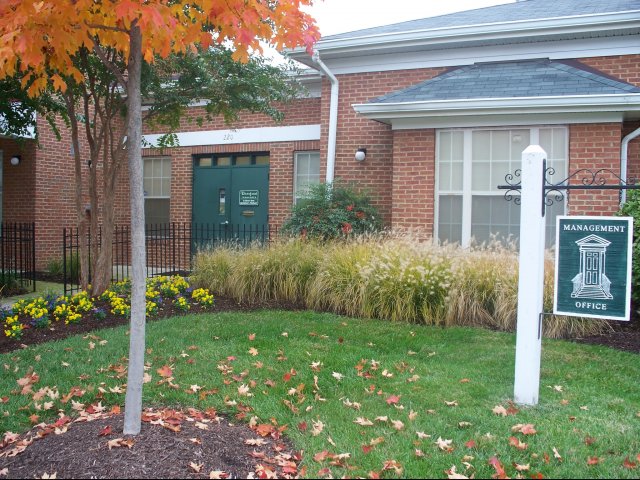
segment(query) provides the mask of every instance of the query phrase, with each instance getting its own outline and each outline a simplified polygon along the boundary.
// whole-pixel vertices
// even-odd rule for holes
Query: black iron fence
[[[210,224],[171,223],[146,225],[146,267],[147,277],[178,274],[185,275],[191,272],[195,254],[201,251],[211,250],[223,246],[231,246],[241,248],[256,244],[267,245],[277,237],[278,231],[277,226],[269,225],[226,225]],[[80,236],[77,227],[63,229],[63,257],[64,289],[66,295],[80,290],[79,275]],[[112,246],[112,281],[121,281],[130,276],[131,268],[131,237],[129,225],[118,225],[114,227]],[[84,240],[90,260],[95,253],[91,249],[90,234]],[[100,243],[102,235],[102,227],[97,235]],[[89,271],[89,283],[91,278]]]
[[[35,223],[0,223],[0,291],[29,290],[35,291],[36,283],[35,254]]]

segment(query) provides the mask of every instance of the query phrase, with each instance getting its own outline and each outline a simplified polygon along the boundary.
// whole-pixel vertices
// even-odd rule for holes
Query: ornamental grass
[[[518,253],[513,247],[497,244],[467,249],[451,245],[440,245],[411,238],[388,236],[362,237],[351,241],[319,242],[300,240],[284,240],[265,248],[257,246],[245,250],[224,248],[198,255],[192,277],[193,284],[248,302],[283,300],[301,303],[312,309],[360,317],[429,325],[458,326],[475,326],[504,331],[514,331],[516,324],[518,277]],[[574,337],[600,333],[610,328],[606,321],[560,316],[545,316],[543,332],[549,338]],[[548,254],[545,269],[545,312],[551,312],[553,299],[553,258]]]

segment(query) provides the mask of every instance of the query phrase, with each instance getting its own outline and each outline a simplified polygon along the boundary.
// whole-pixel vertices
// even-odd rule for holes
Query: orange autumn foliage
[[[300,9],[311,4],[313,0],[197,0],[193,1],[177,0],[1,0],[0,5],[0,78],[13,75],[19,71],[25,73],[23,86],[29,85],[29,95],[36,96],[51,82],[55,89],[63,91],[66,87],[64,79],[51,71],[65,72],[81,83],[83,75],[74,67],[72,56],[82,48],[111,48],[123,54],[124,58],[128,55],[130,27],[134,24],[140,27],[142,35],[142,52],[146,62],[152,62],[155,55],[165,57],[174,52],[184,52],[198,44],[206,46],[215,43],[233,43],[235,60],[245,61],[252,50],[261,51],[259,40],[265,40],[280,49],[303,45],[310,49],[320,35],[312,17]]]

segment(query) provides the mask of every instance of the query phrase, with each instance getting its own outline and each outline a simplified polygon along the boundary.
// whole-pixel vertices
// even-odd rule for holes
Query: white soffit
[[[215,130],[188,132],[180,132],[176,133],[177,138],[179,143],[179,147],[184,147],[208,145],[240,144],[249,143],[270,143],[292,141],[320,140],[320,124],[309,125],[236,129]],[[156,145],[163,134],[149,134],[143,136],[145,141],[152,145]]]
[[[393,71],[470,65],[480,62],[500,62],[536,58],[548,58],[552,60],[589,58],[607,56],[640,54],[640,35],[630,35],[628,36],[595,38],[516,43],[508,45],[470,46],[458,48],[434,49],[409,49],[390,54],[373,51],[363,52],[357,56],[344,56],[327,59],[327,63],[335,74],[339,75],[377,71]]]
[[[510,124],[514,121],[532,123],[529,119],[537,118],[544,124],[555,118],[554,123],[581,123],[620,122],[627,118],[635,119],[640,117],[640,94],[620,94],[620,95],[540,97],[500,98],[448,100],[423,102],[354,104],[353,108],[358,113],[369,119],[391,124],[394,129],[439,128],[446,126],[455,126],[491,125],[498,121]]]

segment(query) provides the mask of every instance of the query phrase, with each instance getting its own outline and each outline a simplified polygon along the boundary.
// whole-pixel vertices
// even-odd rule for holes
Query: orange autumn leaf
[[[169,378],[173,376],[173,371],[168,365],[164,365],[164,366],[158,369],[157,368],[157,373],[164,378]]]

